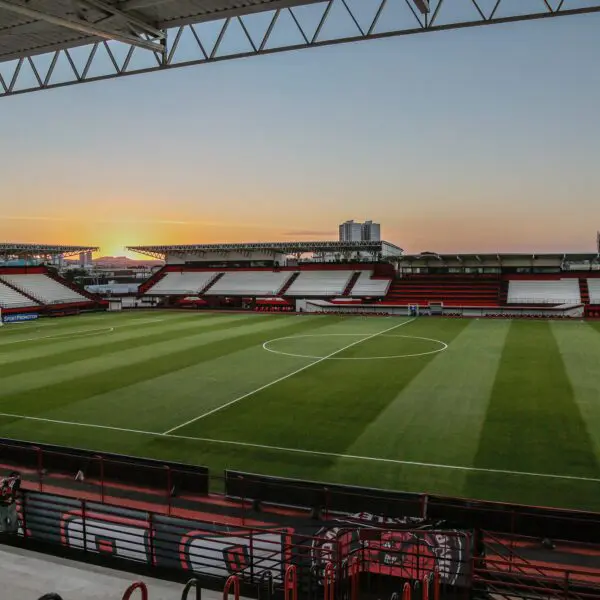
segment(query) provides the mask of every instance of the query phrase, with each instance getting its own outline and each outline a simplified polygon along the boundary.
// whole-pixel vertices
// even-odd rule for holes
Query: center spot
[[[312,334],[289,336],[273,339],[265,342],[262,347],[268,352],[287,356],[320,360],[377,360],[426,356],[445,351],[449,346],[441,340],[417,336],[396,334],[383,334],[375,336],[371,333],[346,333],[344,334]],[[351,352],[354,356],[343,356]]]

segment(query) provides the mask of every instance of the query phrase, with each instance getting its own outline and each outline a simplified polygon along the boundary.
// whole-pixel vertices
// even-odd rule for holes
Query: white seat
[[[182,271],[180,272],[169,272],[152,287],[146,291],[146,295],[198,295],[218,274],[218,272],[212,271]]]
[[[44,274],[36,274],[2,275],[2,279],[6,281],[45,304],[56,304],[77,302],[90,301],[87,297],[73,290],[69,287]]]
[[[510,280],[507,301],[510,304],[577,304],[581,303],[579,280],[575,277],[556,280]]]
[[[381,296],[381,297],[385,296],[391,283],[391,279],[372,279],[373,273],[372,271],[361,271],[360,274],[351,291],[350,296],[355,297],[373,296],[377,297]]]
[[[35,302],[1,282],[0,283],[0,307],[5,308],[21,308],[31,306],[39,306]]]
[[[267,271],[242,271],[238,272],[227,272],[206,292],[211,295],[232,296],[277,296],[279,292],[292,275],[292,271],[283,271],[279,272]]]
[[[589,292],[590,302],[592,304],[600,304],[600,278],[588,278],[587,280]]]
[[[286,296],[335,296],[342,295],[351,278],[354,273],[352,270],[309,270],[302,271],[286,292]]]

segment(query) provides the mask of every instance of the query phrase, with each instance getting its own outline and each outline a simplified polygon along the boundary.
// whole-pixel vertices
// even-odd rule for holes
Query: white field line
[[[378,336],[408,324],[415,320],[415,318],[402,322],[384,330],[377,332],[357,341],[351,343],[294,371],[276,379],[258,388],[228,402],[189,420],[164,432],[166,434],[170,434],[224,409],[289,378],[306,370],[352,347],[365,342]]]
[[[0,413],[0,417],[4,417],[71,426],[104,430],[163,438],[183,440],[234,446],[264,450],[343,459],[420,467],[426,468],[452,470],[464,472],[473,472],[497,474],[521,477],[529,477],[586,482],[600,483],[600,478],[580,476],[496,469],[424,462],[336,453],[330,452],[273,446],[246,442],[199,437],[155,432],[111,426],[68,421],[8,413]]]

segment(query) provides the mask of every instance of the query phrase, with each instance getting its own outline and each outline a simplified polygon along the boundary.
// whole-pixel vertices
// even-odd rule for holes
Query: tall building
[[[381,241],[381,234],[380,230],[381,228],[379,223],[374,223],[371,221],[365,221],[361,226],[361,231],[362,237],[360,238],[364,241]]]
[[[346,242],[352,242],[361,241],[362,237],[362,224],[354,222],[352,219],[343,223],[339,227],[339,240]]]
[[[369,221],[361,223],[350,220],[339,225],[339,240],[348,242],[369,241],[381,241],[380,230],[380,224]]]

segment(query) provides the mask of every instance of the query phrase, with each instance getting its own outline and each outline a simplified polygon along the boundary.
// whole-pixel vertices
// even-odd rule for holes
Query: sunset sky
[[[220,63],[0,99],[0,181],[0,241],[101,245],[103,254],[123,254],[123,246],[141,244],[336,239],[339,221],[372,219],[382,223],[382,236],[411,252],[594,251],[596,229],[600,228],[600,70],[600,14],[397,38]]]

